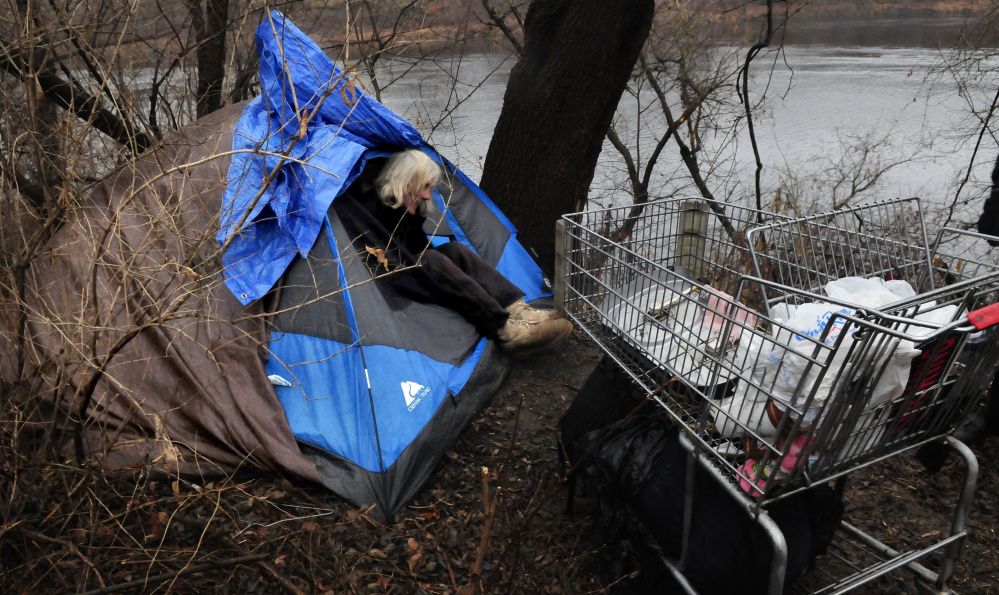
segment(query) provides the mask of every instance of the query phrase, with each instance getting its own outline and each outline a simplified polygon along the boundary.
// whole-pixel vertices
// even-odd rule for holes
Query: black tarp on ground
[[[649,401],[611,435],[603,438],[644,400],[644,393],[606,357],[591,375],[560,422],[561,441],[570,465],[581,458],[590,446],[603,439],[580,468],[573,489],[594,502],[597,509],[597,526],[623,558],[636,558],[642,569],[641,588],[651,593],[674,592],[663,588],[674,580],[659,559],[660,554],[675,560],[681,556],[688,454],[680,444],[678,430],[654,401]],[[691,536],[683,575],[701,594],[736,593],[743,595],[766,592],[772,549],[769,539],[738,502],[699,466],[695,472],[695,493],[691,524]],[[789,555],[784,584],[791,584],[815,556],[825,549],[842,515],[842,503],[828,486],[819,487],[774,503],[766,509],[784,533]]]

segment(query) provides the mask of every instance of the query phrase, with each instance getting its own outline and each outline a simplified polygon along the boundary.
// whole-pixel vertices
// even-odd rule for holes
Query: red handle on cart
[[[979,330],[983,330],[999,322],[999,302],[971,312],[967,316],[969,322]]]

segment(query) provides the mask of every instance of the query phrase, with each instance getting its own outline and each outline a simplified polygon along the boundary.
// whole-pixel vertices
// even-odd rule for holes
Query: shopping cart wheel
[[[941,591],[935,585],[917,577],[915,580],[915,584],[916,590],[919,595],[956,595],[954,591],[948,589]]]

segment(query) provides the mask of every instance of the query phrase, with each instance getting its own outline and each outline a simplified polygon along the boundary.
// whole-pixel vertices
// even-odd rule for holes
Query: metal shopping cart
[[[774,552],[769,591],[780,593],[786,559],[782,534],[766,513],[766,505],[817,484],[837,480],[840,490],[848,473],[933,441],[943,440],[964,458],[968,474],[947,537],[906,552],[895,551],[844,521],[838,533],[870,558],[863,563],[852,555],[826,584],[805,592],[842,593],[903,566],[913,571],[926,592],[945,592],[964,532],[978,464],[970,450],[949,436],[965,419],[987,386],[999,356],[999,341],[987,340],[999,306],[999,266],[946,252],[982,237],[977,234],[944,229],[929,243],[918,199],[886,201],[795,219],[712,201],[672,198],[643,205],[565,215],[557,233],[556,303],[681,426],[691,461],[706,468],[770,535]],[[940,571],[935,574],[917,561],[935,551],[944,552]],[[877,294],[840,290],[851,281],[854,288],[877,286]],[[669,560],[670,569],[682,577],[682,562]]]

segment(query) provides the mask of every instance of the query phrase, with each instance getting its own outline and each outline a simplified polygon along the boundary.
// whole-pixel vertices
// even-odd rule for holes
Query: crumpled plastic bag
[[[873,391],[864,413],[855,426],[853,438],[847,441],[841,451],[846,454],[863,452],[881,440],[886,429],[882,427],[869,431],[880,423],[882,411],[879,407],[885,403],[889,403],[901,396],[910,376],[912,360],[920,354],[921,350],[915,348],[911,341],[903,340],[899,344],[881,378]],[[953,320],[959,308],[953,304],[937,308],[935,302],[931,301],[909,311],[908,315],[916,320],[931,323],[938,327]],[[934,328],[916,325],[906,325],[898,330],[904,333],[918,337],[927,336]]]
[[[838,371],[843,368],[852,338],[852,328],[849,336],[844,337],[839,349],[832,353],[826,374],[819,378],[822,369],[818,365],[807,366],[815,345],[809,339],[820,340],[828,325],[828,331],[823,342],[827,345],[834,345],[847,322],[839,314],[853,315],[854,309],[822,302],[804,304],[786,311],[789,317],[771,339],[748,343],[745,356],[738,360],[754,365],[750,382],[740,382],[734,394],[720,403],[715,410],[716,429],[723,435],[737,437],[753,432],[764,438],[772,437],[776,429],[765,413],[766,402],[772,397],[782,409],[803,406],[802,400],[811,392],[816,382],[818,386],[810,411],[806,412],[803,424],[812,421],[831,390]],[[803,388],[798,392],[799,383]]]
[[[831,299],[849,302],[870,307],[878,307],[918,295],[909,283],[903,280],[885,280],[878,278],[844,277],[825,284],[824,290]]]
[[[852,370],[844,369],[857,327],[851,325],[837,349],[830,354],[823,377],[821,366],[807,366],[815,344],[807,339],[820,340],[825,332],[823,343],[832,347],[839,338],[847,322],[841,315],[855,315],[855,309],[827,302],[814,302],[795,306],[780,304],[771,309],[771,318],[783,323],[772,338],[751,337],[737,348],[736,361],[755,366],[752,370],[742,370],[751,380],[740,382],[734,394],[713,408],[717,432],[733,438],[753,433],[765,438],[773,437],[776,430],[765,412],[766,403],[772,396],[782,409],[803,407],[803,399],[815,389],[815,396],[801,423],[807,425],[814,421],[831,392],[838,377],[848,377]],[[876,360],[859,362],[859,366],[883,371],[871,393],[867,408],[872,409],[901,395],[908,380],[911,361],[922,352],[911,341],[896,339],[894,349],[881,351]],[[874,309],[917,295],[915,291],[906,281],[844,277],[825,285],[827,296]],[[937,323],[943,318],[954,315],[937,309],[925,314],[915,314],[916,319]],[[907,327],[913,335],[917,329],[928,333],[931,329],[914,326]]]
[[[742,367],[744,373],[749,372],[750,379],[740,379],[733,395],[724,399],[717,405],[713,405],[711,409],[717,431],[722,435],[734,438],[753,432],[763,436],[773,436],[776,430],[765,413],[765,406],[769,396],[765,390],[772,385],[783,349],[772,341],[754,333],[746,333],[740,339],[735,351],[734,361],[737,366]]]

